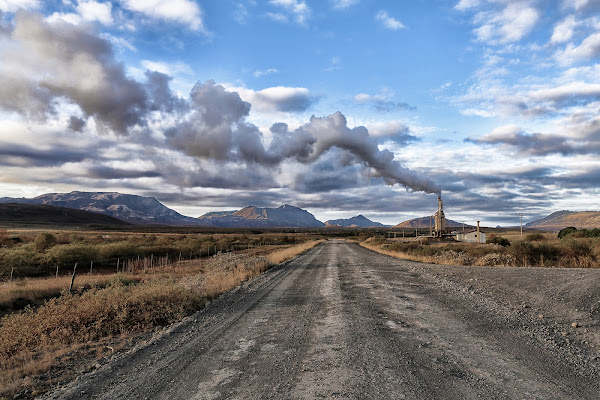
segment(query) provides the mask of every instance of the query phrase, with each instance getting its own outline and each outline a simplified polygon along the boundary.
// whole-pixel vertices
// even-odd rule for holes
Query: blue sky
[[[435,191],[442,190],[449,218],[472,223],[477,219],[490,226],[518,224],[518,211],[533,219],[557,210],[597,210],[600,181],[600,0],[456,0],[452,1],[298,0],[49,0],[0,0],[0,196],[28,196],[73,190],[121,192],[152,196],[191,217],[215,210],[240,208],[247,205],[276,206],[286,203],[304,207],[323,220],[362,214],[388,224],[435,212]]]

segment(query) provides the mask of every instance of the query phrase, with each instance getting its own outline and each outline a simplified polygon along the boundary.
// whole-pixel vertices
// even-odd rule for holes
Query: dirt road
[[[343,241],[328,241],[286,265],[276,268],[227,294],[156,340],[82,377],[75,383],[54,392],[49,398],[150,399],[308,398],[441,399],[598,399],[600,395],[600,284],[599,271],[436,266],[394,259]]]

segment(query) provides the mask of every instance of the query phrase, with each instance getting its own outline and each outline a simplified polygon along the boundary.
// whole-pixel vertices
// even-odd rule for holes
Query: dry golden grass
[[[324,240],[316,240],[295,245],[285,249],[275,251],[267,255],[267,260],[274,264],[279,264],[289,260],[310,249],[314,247],[320,243]]]
[[[225,253],[209,258],[172,263],[163,268],[135,274],[92,275],[83,274],[76,277],[77,293],[68,295],[65,291],[70,282],[70,277],[39,279],[25,279],[17,282],[5,283],[0,286],[0,301],[9,302],[17,298],[39,299],[43,296],[63,295],[51,299],[38,308],[28,308],[21,312],[10,314],[0,319],[0,396],[11,396],[26,388],[37,390],[34,381],[51,369],[56,369],[57,360],[73,351],[83,344],[91,345],[107,337],[148,330],[156,326],[163,326],[178,320],[200,308],[205,301],[233,288],[242,282],[263,272],[273,265],[290,259],[315,246],[320,241],[313,241],[273,251],[273,246],[267,246],[262,250],[266,257],[253,254]]]
[[[60,276],[49,278],[28,278],[16,280],[12,282],[6,282],[0,283],[0,307],[10,310],[12,303],[18,300],[34,304],[41,300],[47,299],[58,296],[64,291],[68,289],[71,281],[71,276]],[[97,275],[81,274],[76,277],[74,287],[75,291],[85,287],[98,286],[106,286],[112,277],[108,275]]]
[[[447,264],[451,264],[455,260],[448,259],[446,260],[429,256],[415,255],[383,248],[380,244],[373,244],[366,242],[360,242],[359,244],[363,247],[381,254],[391,256],[396,258],[415,261],[427,263]]]

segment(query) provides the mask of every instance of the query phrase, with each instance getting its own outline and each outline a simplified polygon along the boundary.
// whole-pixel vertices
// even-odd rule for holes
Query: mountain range
[[[0,198],[0,204],[14,203],[68,208],[103,214],[131,224],[189,226],[212,227],[253,228],[288,227],[311,228],[317,228],[325,226],[324,222],[318,221],[310,212],[294,206],[286,205],[276,208],[262,208],[251,206],[235,211],[220,211],[208,213],[198,218],[185,216],[165,206],[153,197],[149,197],[113,192],[86,192],[74,191],[69,193],[53,193],[41,195],[34,198],[12,198],[8,197]],[[54,221],[53,215],[62,211],[45,208],[48,217],[39,217],[41,221],[47,219]],[[98,223],[97,218],[90,214],[88,223]],[[79,223],[84,224],[83,219]]]
[[[12,203],[60,207],[64,209],[4,207],[0,218],[0,222],[18,223],[21,219],[26,224],[36,220],[59,224],[119,224],[116,220],[102,219],[98,213],[132,224],[154,224],[183,226],[249,228],[293,227],[304,228],[317,228],[325,226],[354,227],[384,227],[381,223],[372,221],[362,215],[346,219],[329,220],[324,224],[307,211],[287,204],[277,208],[263,208],[251,206],[238,210],[210,212],[198,218],[185,216],[167,207],[154,198],[114,192],[85,192],[75,191],[68,193],[52,193],[30,198],[0,198],[0,203]],[[525,228],[558,230],[571,225],[579,229],[600,227],[600,212],[596,211],[575,212],[564,210],[555,212],[544,218],[526,223]],[[406,220],[393,228],[430,228],[430,216]],[[462,223],[447,218],[447,227],[461,227]],[[95,214],[69,213],[65,209],[83,210]]]
[[[200,225],[197,219],[184,216],[165,206],[153,197],[148,197],[112,192],[83,192],[76,191],[68,193],[53,193],[41,195],[31,199],[23,198],[0,198],[0,203],[11,203],[38,204],[77,209],[104,214],[132,224],[154,224],[177,225]]]
[[[358,215],[350,218],[345,219],[341,219],[329,220],[325,222],[325,226],[336,227],[357,227],[361,228],[380,227],[386,226],[380,223],[372,221],[362,215]]]

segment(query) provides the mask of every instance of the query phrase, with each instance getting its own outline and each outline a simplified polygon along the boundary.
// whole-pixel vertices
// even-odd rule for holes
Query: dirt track
[[[164,399],[292,398],[463,399],[467,398],[562,399],[599,399],[600,390],[600,271],[437,266],[393,259],[342,241],[330,241],[315,248],[287,265],[276,268],[229,293],[144,347],[119,358],[52,394],[48,398]]]

